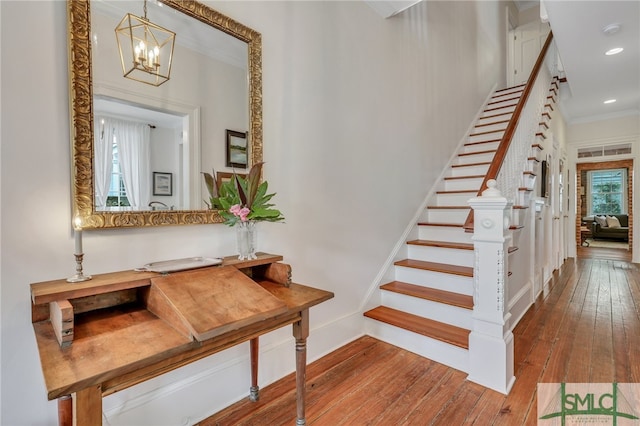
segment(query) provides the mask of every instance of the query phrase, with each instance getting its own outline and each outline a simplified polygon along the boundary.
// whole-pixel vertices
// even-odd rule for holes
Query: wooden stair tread
[[[498,120],[500,121],[488,122],[490,123],[476,124],[474,128],[483,127],[499,124],[504,124],[509,122],[509,120]],[[485,119],[488,117],[483,117],[480,119]]]
[[[508,228],[511,230],[518,230],[524,228],[524,225],[512,225]]]
[[[466,153],[461,153],[457,155],[459,156],[467,156],[483,154],[495,153],[498,151],[496,150],[483,150],[485,151],[481,151]]]
[[[506,102],[511,101],[518,100],[520,99],[520,95],[516,95],[518,96],[513,96],[513,97],[500,100],[497,100],[487,103],[488,107],[490,105],[494,105],[502,102]],[[517,93],[519,92],[515,92],[513,94]],[[507,94],[510,95],[512,94]],[[549,98],[548,96],[547,99]]]
[[[512,246],[508,248],[508,254],[510,254],[518,250],[520,248],[516,246]]]
[[[475,136],[479,136],[489,134],[501,132],[503,132],[506,130],[506,126],[505,128],[501,129],[492,130],[488,131],[471,133],[469,136],[471,137]]]
[[[426,246],[446,248],[468,250],[473,250],[475,246],[471,243],[449,242],[442,241],[428,240],[423,240],[418,239],[414,240],[407,241],[407,244],[413,245]]]
[[[470,189],[466,190],[456,190],[440,191],[436,191],[436,194],[451,194],[470,193],[478,193],[478,190],[474,189]]]
[[[446,264],[412,259],[406,259],[395,262],[394,265],[424,270],[468,277],[473,277],[473,268],[464,266]]]
[[[492,118],[499,117],[505,115],[511,115],[514,113],[510,112],[502,112],[504,113],[499,113],[487,115],[484,115],[478,118],[478,121],[483,120],[491,119]]]
[[[446,180],[463,179],[481,178],[484,178],[485,175],[469,175],[467,176],[459,176],[447,177],[443,178]]]
[[[451,223],[430,222],[418,222],[419,227],[420,226],[432,226],[451,227],[463,227],[463,224]]]
[[[452,168],[469,167],[486,165],[490,165],[492,163],[490,162],[478,162],[476,163],[460,164],[452,165]]]
[[[516,103],[512,104],[506,105],[499,107],[491,108],[487,108],[482,112],[486,112],[495,111],[501,109],[512,107],[514,107],[518,104]]]
[[[471,207],[467,205],[468,206],[427,206],[428,209],[470,209]]]
[[[436,302],[467,309],[473,309],[473,296],[425,287],[418,285],[398,281],[394,281],[383,285],[380,288],[384,290],[402,294],[422,299]]]
[[[537,144],[532,144],[532,148],[534,148],[538,149],[543,150],[543,148],[541,144],[535,143]]]
[[[443,323],[393,309],[384,306],[380,306],[364,313],[365,316],[397,327],[466,349],[468,349],[468,340],[470,331]]]
[[[502,140],[500,139],[491,139],[491,140],[475,142],[468,142],[463,145],[466,146],[470,146],[488,143],[492,143],[499,142]],[[469,153],[471,154],[475,154],[478,152],[472,152],[474,153]]]
[[[525,85],[525,83],[522,84],[510,87],[497,90],[493,93],[498,93],[514,89],[515,89],[526,86]]]

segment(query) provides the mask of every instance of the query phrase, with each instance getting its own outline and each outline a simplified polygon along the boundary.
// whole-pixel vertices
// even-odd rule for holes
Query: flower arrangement
[[[219,209],[221,216],[225,219],[224,223],[230,226],[251,221],[263,221],[276,222],[284,220],[284,215],[269,202],[276,193],[267,194],[268,185],[267,181],[259,182],[264,162],[253,164],[246,178],[234,173],[231,180],[222,184],[218,188],[212,175],[208,173],[203,173],[210,198],[208,205],[210,209]]]

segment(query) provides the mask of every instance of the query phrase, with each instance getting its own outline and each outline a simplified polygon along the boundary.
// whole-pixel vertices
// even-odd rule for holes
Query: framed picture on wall
[[[172,173],[160,172],[153,172],[153,196],[172,196]]]
[[[233,176],[233,173],[225,172],[217,172],[216,175],[216,182],[218,189],[224,183],[229,182]],[[245,177],[246,177],[246,174],[238,174],[238,176]]]
[[[549,196],[550,186],[550,182],[549,163],[547,160],[543,160],[541,164],[541,170],[540,193],[540,197],[546,198]]]
[[[230,130],[226,129],[226,167],[247,168],[248,162],[248,154],[247,133]]]

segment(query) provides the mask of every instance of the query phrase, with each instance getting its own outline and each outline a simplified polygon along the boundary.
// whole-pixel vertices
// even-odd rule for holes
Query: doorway
[[[576,164],[577,207],[576,216],[575,232],[578,251],[584,252],[592,249],[594,254],[599,252],[605,255],[608,250],[625,250],[631,257],[633,240],[633,159],[625,160],[590,163],[580,163]],[[626,184],[624,206],[622,210],[626,211],[628,227],[627,248],[622,245],[616,246],[615,241],[621,238],[612,238],[610,244],[606,233],[599,243],[598,235],[594,235],[594,219],[589,203],[592,191],[589,184],[590,172],[606,171],[620,170]]]

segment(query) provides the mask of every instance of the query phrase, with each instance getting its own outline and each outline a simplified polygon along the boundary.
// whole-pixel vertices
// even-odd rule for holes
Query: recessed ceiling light
[[[611,99],[604,101],[604,104],[611,104],[616,102],[616,99]]]
[[[607,35],[612,35],[616,33],[621,30],[621,25],[618,23],[612,23],[602,28],[602,31]]]
[[[613,48],[605,52],[605,55],[609,55],[607,56],[614,55],[620,53],[625,49],[621,47],[615,47],[617,48]]]

